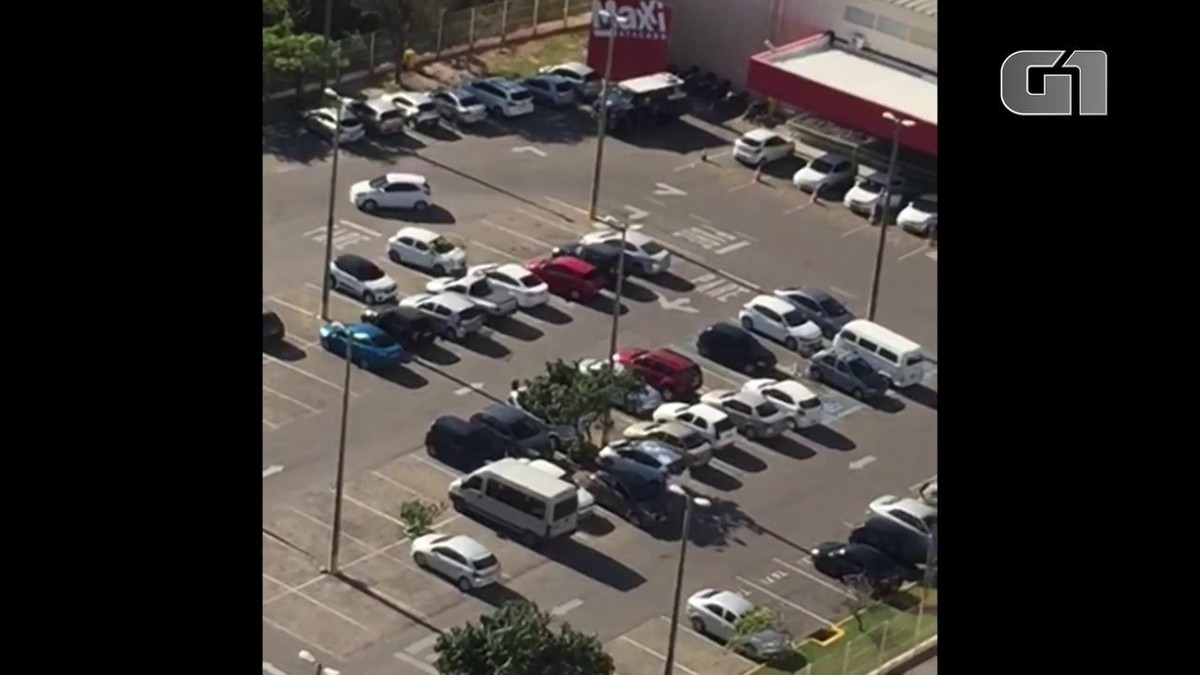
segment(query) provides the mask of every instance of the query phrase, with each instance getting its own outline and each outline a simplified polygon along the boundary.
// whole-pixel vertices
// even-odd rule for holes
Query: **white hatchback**
[[[784,299],[767,295],[759,295],[744,305],[738,316],[743,329],[758,333],[783,344],[787,349],[805,354],[815,353],[823,346],[821,328],[806,318],[804,313]]]
[[[822,190],[847,184],[852,181],[855,174],[854,164],[848,159],[840,155],[830,153],[817,158],[796,172],[793,177],[793,184],[798,188],[805,191]]]
[[[670,269],[672,259],[670,251],[655,240],[639,231],[631,230],[626,233],[624,247],[627,259],[626,264],[631,272],[643,276],[650,276],[665,272]],[[584,244],[608,243],[616,247],[621,246],[621,232],[612,230],[602,230],[589,233],[580,240]]]
[[[429,272],[438,277],[458,274],[464,271],[466,266],[466,254],[464,250],[438,233],[420,227],[404,227],[388,239],[387,252],[389,259],[398,264],[412,266]]]
[[[855,213],[861,215],[871,215],[876,206],[881,204],[882,195],[888,194],[888,207],[893,213],[903,205],[906,182],[901,176],[893,177],[892,187],[889,191],[886,186],[887,180],[886,175],[876,174],[869,177],[860,179],[857,184],[846,193],[843,200],[843,205]]]
[[[502,264],[491,263],[471,267],[467,271],[467,275],[484,275],[494,285],[504,289],[516,298],[518,306],[523,309],[530,309],[545,304],[549,301],[549,289],[547,284],[522,266],[510,263]]]
[[[441,117],[437,106],[429,94],[417,92],[403,91],[390,95],[390,101],[401,113],[407,123],[413,126],[433,125],[439,122]]]
[[[937,194],[931,194],[919,197],[907,205],[899,214],[896,222],[904,230],[918,234],[927,235],[937,227]]]
[[[463,535],[430,534],[418,537],[411,542],[412,556],[417,566],[437,573],[454,581],[461,591],[467,592],[494,584],[500,576],[500,564],[496,557],[484,546],[470,537]]]
[[[791,428],[797,429],[810,427],[822,423],[824,415],[822,402],[818,396],[802,384],[793,380],[755,379],[745,383],[742,390],[756,392],[791,414]]]
[[[653,420],[660,422],[678,422],[701,433],[717,449],[729,446],[736,441],[737,433],[736,425],[727,413],[706,404],[667,403],[660,406],[653,414]]]
[[[794,149],[793,143],[776,132],[768,129],[759,128],[747,132],[734,142],[734,156],[737,160],[756,167],[764,164],[791,156]]]
[[[350,200],[356,207],[368,213],[372,213],[380,209],[409,209],[419,211],[426,209],[432,204],[431,186],[425,177],[417,174],[399,173],[390,173],[368,181],[359,181],[352,185],[349,192]]]

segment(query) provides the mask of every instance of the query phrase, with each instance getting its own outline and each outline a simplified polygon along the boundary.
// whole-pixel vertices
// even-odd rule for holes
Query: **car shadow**
[[[376,135],[370,136],[355,144],[345,146],[346,151],[351,154],[370,159],[383,160],[395,159],[399,155],[416,152],[427,147],[424,142],[405,133],[386,135]]]
[[[639,283],[630,279],[625,279],[622,283],[622,297],[640,303],[650,303],[656,301],[658,297],[654,291]]]
[[[514,603],[529,602],[528,597],[505,585],[496,583],[473,591],[470,594],[496,608],[500,608],[507,604]]]
[[[622,592],[634,590],[645,583],[646,579],[636,571],[617,560],[600,551],[584,545],[570,538],[563,538],[548,543],[536,551],[546,557],[594,580]]]
[[[683,278],[672,272],[668,271],[649,277],[643,277],[646,281],[671,291],[680,292],[689,292],[695,289],[695,285],[691,282]]]
[[[458,129],[443,120],[436,125],[425,126],[414,129],[416,132],[442,142],[454,142],[462,139],[463,135]]]
[[[520,138],[532,143],[555,144],[576,144],[595,135],[595,126],[590,119],[570,106],[556,107],[539,107],[533,115],[509,121],[509,124]]]
[[[416,614],[408,608],[398,604],[386,595],[373,589],[367,581],[354,577],[344,571],[335,571],[332,575],[352,588],[409,620],[436,633],[441,634],[443,630],[429,621],[422,615]]]
[[[713,454],[724,462],[740,470],[750,473],[757,473],[767,469],[767,464],[762,460],[735,444],[718,450]]]
[[[850,439],[836,430],[826,425],[817,425],[801,429],[794,433],[801,437],[828,448],[844,452],[856,449],[856,444]]]
[[[683,118],[665,123],[632,123],[623,124],[613,133],[614,137],[619,138],[622,142],[642,148],[658,149],[683,154],[687,154],[706,149],[724,148],[730,144],[726,140],[694,125]]]
[[[268,355],[281,361],[292,362],[302,360],[308,355],[303,349],[295,345],[286,338],[284,340],[275,344],[263,347],[263,353]]]
[[[382,218],[397,220],[404,222],[436,225],[443,224],[453,224],[457,222],[453,214],[445,208],[435,204],[421,211],[406,209],[377,209],[372,215]]]
[[[879,411],[890,414],[896,414],[902,411],[907,407],[905,403],[897,397],[885,395],[871,402],[871,407]]]
[[[744,512],[736,502],[712,495],[705,495],[711,503],[709,507],[695,509],[690,536],[690,540],[695,546],[722,549],[732,544],[745,546],[746,542],[737,536],[740,530],[745,529],[757,534],[759,529],[753,518]]]
[[[478,333],[471,333],[464,339],[458,342],[463,347],[483,356],[495,359],[502,359],[511,355],[511,351],[506,347],[492,338]]]
[[[290,119],[263,127],[263,153],[268,154],[281,161],[308,165],[318,160],[322,161],[327,159],[332,151],[328,143],[304,129],[297,119]]]
[[[790,186],[792,185],[792,179],[795,173],[805,166],[807,162],[801,158],[793,156],[768,163],[762,166],[762,175],[768,177],[774,178]]]
[[[817,453],[812,449],[790,436],[785,434],[773,439],[762,441],[762,445],[773,451],[792,459],[802,461],[815,457]]]
[[[377,371],[375,374],[387,381],[410,390],[421,388],[429,384],[429,380],[418,373],[406,367],[401,366],[389,369],[385,371]]]
[[[587,534],[594,536],[604,536],[616,530],[615,525],[607,518],[596,513],[589,517],[582,519],[579,524],[579,530]]]
[[[938,398],[938,392],[922,384],[918,384],[913,386],[898,390],[896,390],[898,394],[908,400],[923,406],[932,410],[937,410]]]
[[[447,366],[455,364],[461,361],[460,357],[449,350],[434,342],[432,342],[421,346],[413,350],[413,354],[425,361],[441,366]]]
[[[539,306],[521,310],[526,314],[540,321],[557,326],[565,325],[570,323],[574,320],[570,315],[548,304],[544,304]]]
[[[530,342],[543,337],[545,333],[539,329],[517,319],[511,316],[493,318],[488,324],[497,332],[509,337],[526,342]]]
[[[739,489],[743,484],[739,479],[715,468],[710,465],[693,467],[690,471],[690,477],[696,481],[723,492],[730,492]]]
[[[577,303],[583,306],[587,307],[603,314],[612,315],[615,308],[621,317],[626,315],[629,311],[627,306],[623,303],[619,303],[611,296],[602,294],[597,296],[590,301],[585,303]]]
[[[512,123],[507,120],[493,118],[489,112],[488,117],[481,121],[473,124],[456,127],[464,136],[470,136],[487,139],[493,139],[513,135],[514,131],[510,125]]]

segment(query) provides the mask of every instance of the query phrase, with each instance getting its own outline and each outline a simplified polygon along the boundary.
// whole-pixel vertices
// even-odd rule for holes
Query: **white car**
[[[387,240],[387,254],[389,259],[398,264],[406,265],[429,271],[437,277],[462,273],[466,267],[466,254],[464,250],[438,233],[420,227],[404,227]]]
[[[468,84],[466,88],[477,96],[492,115],[501,117],[512,118],[530,114],[534,112],[534,106],[532,94],[518,83],[498,77],[476,81]]]
[[[612,401],[615,407],[637,417],[648,416],[664,402],[660,393],[654,388],[643,382],[641,386],[628,393],[623,400]],[[612,368],[614,373],[624,372],[625,366],[617,362],[615,358],[608,361],[588,358],[580,360],[578,367],[581,372],[590,373],[598,372],[606,368]]]
[[[467,335],[479,331],[483,326],[487,318],[487,313],[464,296],[451,293],[441,294],[417,294],[406,297],[399,302],[400,306],[416,308],[434,321],[437,334],[447,338],[459,340],[465,339]]]
[[[413,559],[417,566],[434,572],[453,580],[461,591],[467,592],[494,584],[500,576],[500,564],[496,557],[481,544],[468,536],[462,535],[429,534],[415,538],[411,544]]]
[[[368,305],[387,303],[396,300],[398,292],[396,282],[372,261],[354,254],[344,254],[331,261],[329,271],[331,289],[341,291],[358,298]]]
[[[857,184],[846,193],[843,200],[843,205],[855,213],[861,215],[871,215],[877,204],[881,204],[880,200],[884,192],[888,193],[888,208],[893,213],[902,207],[904,200],[903,192],[907,181],[902,177],[894,177],[891,191],[886,189],[887,177],[883,174],[876,174],[869,177],[860,179]]]
[[[726,643],[738,637],[737,622],[757,608],[745,596],[729,591],[709,588],[696,592],[687,599],[685,612],[694,630],[698,633],[711,636]],[[766,629],[746,637],[740,649],[753,658],[766,658],[786,652],[791,646],[791,636],[778,630]]]
[[[937,507],[937,480],[935,479],[921,486],[919,493],[922,501],[935,508]]]
[[[773,130],[759,128],[747,132],[734,142],[734,159],[755,167],[791,156],[794,149],[793,143]]]
[[[896,221],[898,225],[907,231],[923,235],[929,235],[937,226],[937,194],[922,195],[908,204],[899,214]]]
[[[758,333],[783,344],[787,349],[805,354],[810,354],[820,350],[822,346],[822,332],[819,326],[806,318],[805,314],[789,302],[781,298],[768,295],[759,295],[746,303],[738,314],[738,318],[743,328],[749,331]]]
[[[795,173],[793,177],[793,184],[798,188],[805,191],[833,188],[850,183],[856,174],[856,170],[852,161],[844,156],[834,153],[829,153],[815,159]]]
[[[690,457],[693,466],[707,465],[713,456],[713,447],[707,437],[695,429],[677,422],[659,422],[651,421],[636,423],[625,428],[622,435],[629,440],[649,440],[668,446],[680,455]]]
[[[644,276],[651,276],[665,272],[670,269],[672,258],[671,253],[657,241],[639,231],[631,230],[626,233],[625,243],[626,263],[632,273]],[[613,230],[602,230],[589,233],[580,240],[582,244],[610,243],[615,246],[620,247],[621,233]]]
[[[882,517],[902,526],[928,539],[932,537],[937,525],[937,508],[917,499],[890,495],[884,495],[872,501],[869,506],[869,513]]]
[[[377,98],[363,101],[349,101],[344,103],[350,111],[369,128],[375,132],[384,135],[396,134],[403,132],[405,121],[403,115],[390,101],[384,98]]]
[[[756,379],[743,384],[743,391],[757,392],[791,415],[791,428],[796,429],[806,428],[822,423],[824,419],[823,404],[819,397],[805,386],[793,380]]]
[[[766,399],[761,393],[736,390],[713,390],[702,395],[700,401],[727,414],[747,439],[767,439],[779,437],[790,425],[790,416],[786,411]]]
[[[339,127],[337,119],[339,112],[337,108],[327,107],[307,111],[302,114],[304,122],[309,130],[327,140],[332,140]],[[345,144],[357,142],[365,136],[366,131],[362,122],[347,109],[342,108],[339,139],[338,144]]]
[[[494,285],[507,291],[515,298],[520,308],[529,309],[545,304],[550,300],[549,288],[546,283],[523,267],[514,263],[498,264],[493,263],[473,266],[467,270],[467,276],[484,275]]]
[[[568,62],[556,65],[539,68],[539,74],[546,74],[558,76],[570,82],[583,97],[590,98],[598,96],[602,88],[602,80],[593,68],[578,62]]]
[[[487,277],[482,275],[467,275],[462,277],[443,277],[432,280],[426,284],[426,289],[430,294],[453,293],[466,297],[493,317],[509,316],[517,311],[518,305],[516,298],[503,289],[490,283]]]
[[[527,464],[532,468],[536,469],[562,481],[574,484],[573,476],[565,469],[547,460],[539,459],[519,458],[518,461]],[[577,492],[578,507],[577,512],[579,520],[590,516],[595,513],[595,498],[586,488],[578,487]]]
[[[487,116],[487,110],[481,101],[472,93],[464,89],[450,89],[435,93],[431,97],[441,116],[454,121],[460,124],[469,125],[483,121]]]
[[[400,173],[390,173],[368,181],[358,181],[350,187],[350,201],[358,208],[367,213],[372,213],[381,209],[408,209],[421,211],[429,207],[432,202],[431,188],[426,178],[418,174]]]
[[[388,96],[389,99],[401,113],[406,122],[413,126],[423,126],[429,124],[437,124],[441,117],[436,103],[429,94],[407,91],[402,91]]]
[[[678,422],[699,432],[717,449],[729,446],[736,440],[737,432],[735,423],[724,411],[705,404],[667,403],[656,409],[652,417],[654,421],[665,422]]]

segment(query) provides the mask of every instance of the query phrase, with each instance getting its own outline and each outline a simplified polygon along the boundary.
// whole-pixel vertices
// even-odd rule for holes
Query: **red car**
[[[693,397],[704,383],[700,367],[687,357],[671,350],[662,348],[650,350],[638,348],[624,348],[617,351],[616,361],[625,367],[633,369],[646,383],[660,392],[665,400]]]
[[[551,293],[569,298],[574,301],[588,302],[595,298],[605,286],[605,278],[594,266],[580,259],[568,256],[550,258],[540,258],[529,261],[524,265],[529,271],[547,284]]]

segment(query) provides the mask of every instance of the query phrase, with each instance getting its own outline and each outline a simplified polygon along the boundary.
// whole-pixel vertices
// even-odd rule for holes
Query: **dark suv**
[[[517,445],[503,438],[486,425],[467,421],[453,416],[443,416],[436,419],[427,432],[425,438],[425,446],[429,455],[451,466],[467,471],[471,471],[489,462],[497,460],[514,453]]]
[[[369,309],[362,313],[360,320],[378,327],[397,341],[407,350],[432,343],[435,338],[434,323],[425,313],[416,308],[404,306],[379,310]]]
[[[285,339],[285,327],[278,315],[264,306],[263,309],[263,347],[266,348],[278,345]]]
[[[726,366],[753,376],[767,375],[773,372],[777,365],[777,357],[748,332],[737,326],[727,323],[718,323],[705,328],[697,338],[697,348],[700,355]]]
[[[617,362],[626,367],[632,369],[648,384],[659,392],[665,401],[692,398],[703,384],[703,377],[699,366],[690,359],[669,349],[657,349],[625,348],[619,350],[615,356]]]
[[[644,479],[638,474],[601,471],[593,473],[584,473],[576,476],[575,483],[592,494],[597,504],[642,529],[649,529],[666,522],[672,514],[670,495],[662,482]]]

